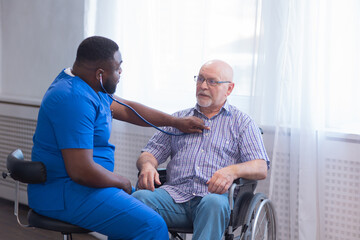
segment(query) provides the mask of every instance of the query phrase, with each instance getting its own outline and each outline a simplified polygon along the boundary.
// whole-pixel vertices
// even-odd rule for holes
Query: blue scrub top
[[[43,184],[30,184],[28,187],[28,193],[29,207],[41,210],[64,210],[64,188],[72,184],[78,184],[71,180],[66,171],[64,161],[61,153],[61,149],[77,148],[86,149],[93,149],[93,157],[94,161],[110,171],[114,171],[114,154],[115,146],[109,143],[112,120],[110,105],[112,102],[111,98],[105,94],[100,92],[96,93],[88,84],[78,77],[69,75],[63,70],[53,82],[47,91],[42,101],[38,116],[37,127],[33,138],[32,161],[40,161],[45,164],[47,171],[47,181]],[[83,187],[84,191],[88,191],[92,188]]]

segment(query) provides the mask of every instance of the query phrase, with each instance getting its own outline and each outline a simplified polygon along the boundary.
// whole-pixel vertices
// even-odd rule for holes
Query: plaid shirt
[[[206,183],[216,171],[227,166],[256,159],[263,159],[267,162],[268,168],[270,163],[264,146],[261,134],[258,127],[250,117],[226,102],[218,114],[209,119],[200,112],[198,105],[194,108],[184,110],[173,114],[177,117],[195,116],[204,120],[205,124],[211,128],[210,130],[205,130],[201,133],[187,134],[180,136],[172,136],[159,132],[155,133],[143,150],[152,154],[160,164],[164,162],[170,157],[170,160],[167,166],[167,181],[161,188],[165,189],[177,203],[185,202],[196,196],[204,196],[209,193],[207,184]],[[178,129],[171,127],[163,127],[164,130],[172,132],[179,133]]]

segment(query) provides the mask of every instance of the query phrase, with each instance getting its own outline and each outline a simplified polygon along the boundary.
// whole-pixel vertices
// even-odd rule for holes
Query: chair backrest
[[[7,160],[7,168],[11,176],[14,180],[19,181],[24,183],[33,184],[44,183],[46,180],[46,169],[45,165],[41,162],[25,161],[22,151],[19,148],[8,155]]]

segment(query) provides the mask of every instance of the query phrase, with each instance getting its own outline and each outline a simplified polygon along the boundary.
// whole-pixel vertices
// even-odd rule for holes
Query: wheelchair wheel
[[[274,209],[270,201],[265,195],[261,193],[256,193],[250,203],[244,225],[241,232],[240,237],[241,240],[276,240],[276,221]]]

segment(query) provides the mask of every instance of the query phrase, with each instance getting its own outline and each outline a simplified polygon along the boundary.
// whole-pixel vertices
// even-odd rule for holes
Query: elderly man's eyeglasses
[[[198,84],[202,84],[205,80],[206,82],[209,86],[217,86],[218,84],[225,83],[232,83],[229,81],[217,81],[216,79],[212,78],[204,78],[204,77],[200,75],[201,76],[194,76],[194,81]]]

